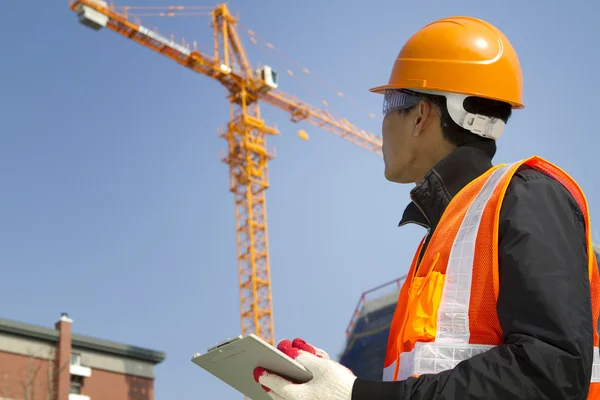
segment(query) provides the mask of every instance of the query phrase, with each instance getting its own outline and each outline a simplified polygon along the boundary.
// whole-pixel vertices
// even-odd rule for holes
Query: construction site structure
[[[220,4],[209,13],[212,21],[214,49],[213,55],[199,51],[195,42],[189,43],[183,40],[176,41],[173,35],[167,37],[132,20],[132,9],[158,9],[158,6],[118,7],[101,0],[70,0],[69,5],[77,14],[82,24],[95,30],[107,28],[174,61],[184,67],[218,81],[225,87],[230,107],[230,121],[220,134],[228,143],[227,155],[221,160],[229,165],[230,190],[234,195],[235,204],[241,323],[241,334],[253,333],[270,343],[274,344],[274,335],[265,192],[269,185],[267,167],[274,154],[267,149],[266,136],[279,134],[276,127],[268,126],[260,115],[259,102],[267,103],[289,114],[293,122],[305,121],[381,156],[381,138],[356,127],[345,119],[334,116],[325,110],[311,105],[279,90],[279,75],[272,67],[264,66],[256,70],[252,69],[238,32],[237,20],[230,12],[226,4]],[[166,8],[165,16],[171,16],[185,6],[171,6]],[[299,136],[304,139],[309,138],[305,131],[300,131]],[[251,41],[257,40],[254,32],[249,31]]]
[[[339,359],[340,363],[350,369],[356,376],[366,379],[381,380],[387,346],[389,332],[401,288],[406,278],[406,275],[364,292],[359,299],[346,330],[346,345]],[[594,244],[593,248],[596,258],[600,263],[600,244]],[[600,331],[600,321],[598,321],[598,328]]]
[[[406,279],[406,275],[364,292],[360,297],[346,331],[346,345],[339,359],[340,363],[348,368],[358,377],[373,380],[381,380],[390,327],[398,299],[400,289]]]

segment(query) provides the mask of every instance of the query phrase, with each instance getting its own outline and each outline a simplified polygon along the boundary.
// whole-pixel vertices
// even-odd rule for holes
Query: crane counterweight
[[[85,4],[82,4],[77,7],[77,14],[79,18],[79,22],[85,26],[97,31],[101,29],[106,26],[109,19],[108,16]],[[106,8],[107,6],[106,2],[102,1],[93,2],[102,8]]]

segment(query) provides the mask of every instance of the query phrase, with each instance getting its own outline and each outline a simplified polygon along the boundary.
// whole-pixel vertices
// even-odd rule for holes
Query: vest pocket
[[[409,300],[407,306],[407,317],[402,336],[402,351],[411,351],[415,342],[430,342],[435,340],[436,335],[438,310],[440,305],[445,278],[445,274],[436,269],[436,265],[439,258],[439,252],[434,257],[432,263],[426,276],[418,277],[414,277],[409,292]]]

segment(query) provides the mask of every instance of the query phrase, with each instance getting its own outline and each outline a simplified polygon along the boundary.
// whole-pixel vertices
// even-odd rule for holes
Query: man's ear
[[[423,129],[424,128],[424,124],[427,118],[429,106],[424,100],[416,107],[415,122],[413,133],[413,136],[418,136]]]

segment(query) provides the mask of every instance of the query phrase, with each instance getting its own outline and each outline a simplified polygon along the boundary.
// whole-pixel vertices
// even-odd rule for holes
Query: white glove
[[[338,363],[329,359],[327,353],[308,344],[300,338],[293,341],[283,340],[278,344],[277,348],[306,367],[312,373],[313,377],[310,381],[302,384],[294,383],[278,375],[263,368],[255,368],[254,373],[254,378],[260,384],[273,400],[351,400],[353,384],[356,378],[350,370]]]

